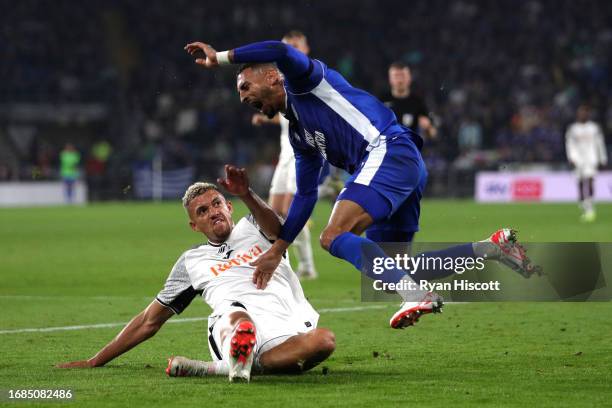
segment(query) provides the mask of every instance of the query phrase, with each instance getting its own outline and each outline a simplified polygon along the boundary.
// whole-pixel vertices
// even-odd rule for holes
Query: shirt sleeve
[[[571,163],[575,163],[579,161],[579,159],[576,148],[576,145],[573,134],[573,126],[570,126],[566,132],[566,152],[567,158]]]
[[[156,300],[165,307],[171,309],[175,314],[179,314],[188,307],[192,300],[198,295],[202,293],[202,290],[195,290],[192,285],[185,264],[185,253],[177,261],[173,267],[167,279],[163,288],[157,295]]]
[[[607,165],[608,160],[607,153],[607,147],[605,143],[605,138],[599,126],[596,126],[596,141],[597,145],[598,155],[599,164],[603,166]]]
[[[312,213],[318,197],[318,182],[323,164],[323,159],[317,155],[309,155],[295,151],[296,165],[296,176],[297,190],[278,238],[288,242],[292,242],[302,229]]]
[[[250,213],[245,216],[245,217],[248,222],[251,223],[266,240],[272,243],[275,241],[267,235],[261,228],[257,222],[254,215]],[[282,224],[284,221],[279,216],[279,220]]]
[[[233,62],[238,64],[243,63],[256,62],[275,62],[278,68],[284,75],[291,92],[296,93],[303,93],[308,92],[318,85],[321,81],[323,77],[323,68],[320,62],[312,60],[295,48],[280,41],[264,41],[250,44],[234,49]]]

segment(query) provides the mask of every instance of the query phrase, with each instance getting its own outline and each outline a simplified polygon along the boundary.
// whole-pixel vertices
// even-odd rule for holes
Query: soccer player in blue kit
[[[280,112],[290,121],[290,142],[295,152],[297,191],[278,239],[270,249],[253,262],[256,267],[252,280],[258,288],[264,288],[280,262],[283,255],[309,218],[316,204],[319,175],[325,161],[352,174],[337,199],[328,223],[320,237],[321,246],[334,256],[346,260],[368,276],[404,288],[397,291],[405,301],[390,320],[390,327],[402,328],[412,325],[424,314],[441,311],[442,298],[433,292],[407,289],[409,283],[419,279],[434,279],[450,275],[453,271],[438,270],[418,271],[408,275],[400,268],[392,267],[379,276],[373,275],[370,265],[375,257],[388,257],[376,242],[411,242],[418,227],[420,204],[427,178],[427,171],[420,152],[423,142],[419,136],[398,123],[394,113],[372,95],[351,85],[337,72],[329,68],[321,61],[311,59],[294,48],[279,41],[264,41],[221,52],[202,42],[186,44],[185,50],[195,58],[195,62],[206,69],[228,64],[241,64],[237,78],[237,88],[241,102],[249,105],[270,118]],[[499,260],[525,276],[531,275],[532,267],[513,230],[504,228],[497,231],[486,240],[423,254],[442,258],[477,257]]]

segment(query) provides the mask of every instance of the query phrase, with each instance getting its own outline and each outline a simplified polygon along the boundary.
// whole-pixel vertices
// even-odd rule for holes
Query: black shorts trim
[[[210,347],[214,353],[218,360],[222,360],[222,356],[216,343],[214,339],[213,333],[214,325],[210,327],[209,328],[209,335],[208,339]]]

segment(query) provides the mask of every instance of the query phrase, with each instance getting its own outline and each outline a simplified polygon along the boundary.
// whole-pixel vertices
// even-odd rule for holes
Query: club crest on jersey
[[[247,264],[255,259],[264,252],[262,250],[258,245],[254,245],[245,253],[237,253],[233,258],[226,257],[227,261],[220,262],[215,265],[210,267],[211,272],[216,276],[220,275],[218,274],[228,270],[235,266],[239,266]],[[227,254],[230,255],[234,251],[232,250]]]

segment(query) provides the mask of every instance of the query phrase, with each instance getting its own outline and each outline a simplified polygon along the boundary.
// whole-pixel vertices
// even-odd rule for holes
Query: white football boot
[[[243,381],[249,382],[254,358],[254,350],[256,342],[256,336],[255,327],[252,321],[245,320],[239,323],[229,340],[230,342],[230,355],[229,364],[230,362],[229,379],[230,382]]]
[[[496,260],[512,269],[526,278],[530,277],[534,274],[542,275],[542,268],[534,264],[526,254],[526,249],[518,242],[516,230],[508,228],[502,228],[493,233],[488,239],[479,242],[492,244],[493,251],[488,254],[487,259]]]
[[[193,360],[180,356],[175,356],[168,359],[168,365],[166,369],[167,375],[171,377],[183,377],[196,376],[200,377],[207,376],[210,362],[208,362]]]
[[[391,328],[398,329],[402,329],[414,325],[422,315],[432,313],[442,313],[443,301],[442,297],[434,292],[427,292],[421,301],[417,302],[403,302],[399,310],[391,317],[390,322]]]

